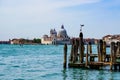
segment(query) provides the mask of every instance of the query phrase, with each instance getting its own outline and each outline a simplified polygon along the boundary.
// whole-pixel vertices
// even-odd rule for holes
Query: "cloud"
[[[32,12],[37,11],[46,12],[47,11],[56,9],[61,8],[74,6],[78,5],[87,4],[98,2],[101,0],[2,0],[1,3],[3,8],[5,9],[9,8],[8,9],[12,8],[10,9],[17,10],[15,9],[19,10],[32,11],[34,11]]]
[[[95,3],[101,1],[99,0],[62,0],[58,1],[52,4],[57,4],[55,6],[59,8],[68,7],[80,5],[85,4]]]
[[[18,22],[31,22],[31,23],[40,21],[45,22],[50,21],[51,20],[51,16],[55,16],[54,17],[56,16],[56,18],[59,17],[60,14],[63,15],[62,14],[64,15],[64,13],[61,12],[61,13],[58,12],[60,12],[59,10],[59,9],[67,7],[75,6],[84,4],[88,4],[98,2],[101,0],[2,0],[1,3],[2,5],[0,7],[1,11],[0,15],[2,18],[11,23],[11,21],[14,22],[15,20],[15,23],[17,19]],[[7,17],[7,20],[6,19]],[[47,21],[46,20],[47,18]]]
[[[69,12],[67,12],[61,9],[77,6],[80,5],[96,3],[102,0],[0,0],[0,22],[1,22],[0,26],[2,27],[0,32],[3,34],[5,33],[1,31],[4,31],[5,29],[8,33],[5,35],[9,35],[10,33],[14,33],[15,37],[19,34],[26,36],[26,35],[28,36],[34,32],[35,30],[35,33],[33,34],[39,35],[43,33],[46,33],[50,30],[46,30],[50,28],[47,27],[51,27],[51,28],[55,26],[55,27],[62,24],[66,23],[70,23],[74,25],[76,25],[72,22],[78,23],[79,24],[80,19],[78,18],[79,16],[82,20],[81,15],[81,13],[85,13],[83,12],[79,12],[77,13],[73,11]],[[26,30],[29,33],[28,35],[26,32]],[[85,14],[87,13],[88,14],[86,11]],[[43,29],[42,30],[42,31],[39,30]],[[8,30],[6,30],[7,28]],[[25,30],[22,30],[23,29]],[[45,31],[47,32],[44,32]]]

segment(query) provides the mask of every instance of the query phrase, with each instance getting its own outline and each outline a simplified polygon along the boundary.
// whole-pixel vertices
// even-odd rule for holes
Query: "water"
[[[119,80],[120,78],[119,74],[120,72],[112,72],[108,70],[92,70],[82,69],[74,68],[76,69],[71,68],[63,69],[63,46],[45,45],[26,45],[22,46],[16,45],[0,45],[0,80],[114,80],[118,79]],[[69,56],[71,46],[69,46],[68,55]]]

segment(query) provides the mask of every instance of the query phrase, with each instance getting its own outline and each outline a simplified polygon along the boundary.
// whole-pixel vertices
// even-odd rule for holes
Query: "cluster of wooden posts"
[[[85,50],[83,39],[83,34],[81,31],[79,38],[76,38],[72,39],[71,51],[68,64],[68,67],[79,68],[84,68],[97,69],[101,69],[106,66],[109,66],[110,68],[110,70],[120,70],[120,42],[114,43],[116,42],[111,42],[110,49],[110,51],[111,49],[110,54],[106,54],[106,42],[102,40],[100,40],[98,45],[97,46],[97,54],[92,53],[92,46],[90,42],[87,45],[87,46]],[[64,50],[64,68],[66,68],[67,60],[67,46],[65,43]],[[85,51],[86,50],[86,53],[84,53]],[[99,60],[94,59],[96,58]]]

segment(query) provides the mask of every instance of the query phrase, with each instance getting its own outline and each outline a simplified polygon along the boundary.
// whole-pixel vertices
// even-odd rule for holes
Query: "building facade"
[[[62,25],[60,31],[59,30],[57,34],[57,31],[55,29],[51,29],[50,32],[50,36],[46,35],[43,35],[42,39],[41,40],[41,44],[70,44],[70,38],[67,34],[67,32],[64,27],[64,25]]]
[[[111,43],[112,42],[116,42],[120,41],[120,34],[116,35],[107,35],[103,37],[103,39],[106,43],[109,47]]]

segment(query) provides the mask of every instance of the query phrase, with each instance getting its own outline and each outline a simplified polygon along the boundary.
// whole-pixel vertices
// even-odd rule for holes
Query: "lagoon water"
[[[63,69],[63,45],[53,46],[55,45],[22,45],[24,46],[16,45],[0,45],[0,80],[120,80],[120,72],[112,72],[108,70],[89,70],[85,69],[71,68]],[[68,46],[68,56],[69,58],[70,50],[71,46]],[[96,49],[94,49],[94,52],[96,52]]]

